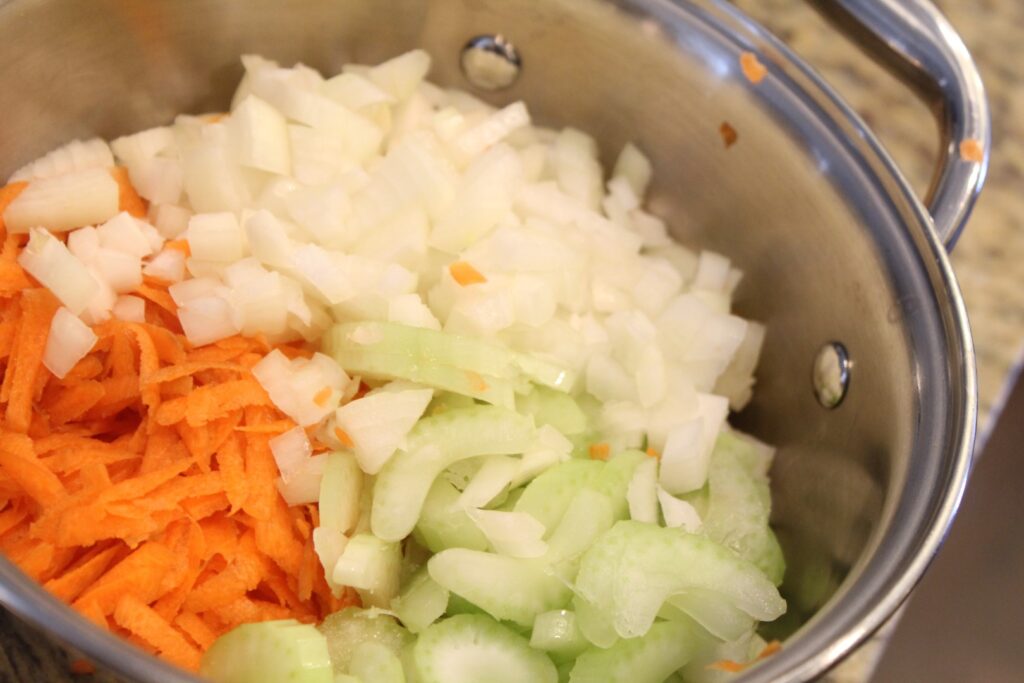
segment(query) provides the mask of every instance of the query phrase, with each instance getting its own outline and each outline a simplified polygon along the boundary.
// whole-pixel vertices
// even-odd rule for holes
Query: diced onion
[[[487,538],[495,552],[513,557],[530,558],[540,557],[546,553],[548,545],[543,539],[545,532],[545,526],[531,515],[525,512],[513,512],[493,510],[477,510],[468,510],[468,515]]]
[[[112,309],[112,316],[117,319],[128,322],[145,322],[145,300],[135,296],[122,295],[117,298]]]
[[[287,504],[293,506],[314,503],[318,500],[321,482],[328,455],[320,454],[307,459],[292,473],[290,479],[286,481],[279,477],[275,482],[279,491]]]
[[[302,427],[296,427],[270,440],[269,445],[282,479],[287,483],[295,472],[299,470],[312,455],[312,447]]]
[[[399,391],[377,391],[341,406],[335,413],[336,424],[353,441],[355,454],[363,471],[375,475],[396,451],[410,430],[423,414],[433,395],[432,389],[408,389]]]
[[[43,365],[59,379],[63,379],[79,360],[86,356],[96,343],[97,337],[90,327],[65,307],[60,307],[52,319],[43,356]]]
[[[4,210],[3,217],[8,233],[27,233],[30,228],[42,226],[53,232],[63,232],[74,228],[101,223],[118,213],[119,201],[119,186],[107,169],[86,169],[51,178],[32,181]]]
[[[67,246],[43,228],[32,228],[29,241],[17,260],[22,267],[48,289],[74,314],[80,314],[99,292],[99,285],[86,266],[68,250]]]

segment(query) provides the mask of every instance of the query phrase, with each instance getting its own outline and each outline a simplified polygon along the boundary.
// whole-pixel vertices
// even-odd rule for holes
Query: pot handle
[[[948,249],[952,249],[972,209],[986,175],[991,141],[991,121],[985,90],[977,68],[960,36],[931,0],[812,0],[816,9],[835,23],[867,52],[939,109],[942,142],[939,163],[925,200],[937,233]]]

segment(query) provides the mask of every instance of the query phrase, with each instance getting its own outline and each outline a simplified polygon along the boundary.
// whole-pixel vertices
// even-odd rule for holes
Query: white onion
[[[66,245],[71,254],[75,256],[78,260],[87,265],[93,262],[100,248],[100,238],[96,228],[89,226],[72,231],[68,233]]]
[[[496,553],[513,557],[528,558],[540,557],[546,553],[548,545],[544,540],[545,526],[531,515],[524,512],[513,512],[493,510],[472,510],[467,511],[468,515],[487,538]]]
[[[293,506],[314,503],[318,500],[321,481],[327,461],[327,454],[320,454],[306,459],[291,475],[290,479],[286,481],[282,478],[278,478],[275,482],[278,489],[287,504]]]
[[[193,215],[189,220],[187,235],[191,255],[194,259],[228,263],[241,259],[244,254],[244,237],[235,215],[228,212],[202,213]]]
[[[18,257],[18,263],[31,275],[54,294],[73,314],[80,314],[99,291],[99,285],[84,263],[70,253],[66,245],[43,228],[33,228],[30,232],[29,242]]]
[[[148,129],[134,134],[117,138],[110,144],[114,153],[121,161],[129,164],[138,160],[151,158],[169,151],[175,146],[176,142],[173,130],[167,126]]]
[[[245,222],[245,228],[247,235],[250,249],[254,257],[267,266],[286,268],[291,262],[291,254],[293,246],[286,225],[269,211],[264,209],[251,214]]]
[[[276,348],[252,368],[253,375],[269,395],[273,403],[283,412],[301,426],[314,425],[335,410],[350,381],[344,372],[331,358],[317,352],[311,359],[288,359]],[[315,400],[325,388],[330,390],[326,400]]]
[[[100,246],[91,265],[102,280],[117,293],[124,293],[136,290],[142,283],[142,266],[140,258],[124,252]]]
[[[645,155],[632,143],[628,143],[622,149],[613,170],[613,177],[620,177],[627,181],[636,197],[642,199],[645,195],[652,176],[652,165]]]
[[[177,249],[164,249],[158,253],[144,265],[142,271],[145,276],[153,277],[167,282],[176,283],[184,279],[186,258],[183,252]]]
[[[369,80],[398,100],[403,100],[409,97],[423,80],[430,68],[431,60],[430,55],[423,50],[418,49],[410,51],[374,67],[370,69],[367,75]]]
[[[520,469],[520,462],[518,458],[502,455],[484,457],[483,464],[470,481],[458,499],[458,505],[468,509],[485,507],[509,485]]]
[[[78,171],[93,169],[108,169],[114,166],[113,156],[107,143],[98,137],[84,142],[75,140],[48,153],[14,172],[7,182],[27,181],[54,177]]]
[[[312,456],[312,447],[302,427],[296,427],[269,440],[269,445],[281,477],[285,482],[289,481],[294,473]]]
[[[655,524],[658,522],[658,461],[654,458],[650,458],[640,463],[635,469],[627,489],[627,496],[630,518],[637,521]]]
[[[97,338],[90,327],[65,307],[60,307],[52,319],[42,360],[44,366],[58,378],[63,379],[67,374],[95,345]]]
[[[698,533],[702,526],[702,521],[698,513],[692,504],[674,497],[663,488],[659,487],[657,494],[666,528],[680,528],[689,533]]]
[[[54,232],[62,232],[75,228],[104,222],[118,212],[119,200],[119,187],[107,169],[86,169],[51,178],[32,181],[4,210],[3,217],[7,230],[11,233],[27,233],[31,227],[43,226]]]
[[[486,120],[460,135],[456,143],[459,150],[466,156],[471,158],[479,155],[505,138],[512,132],[530,124],[530,116],[524,103],[520,101],[511,104],[489,116]]]
[[[122,295],[117,298],[112,308],[112,316],[117,319],[128,322],[145,322],[145,300],[136,296]]]
[[[339,597],[344,587],[334,582],[333,571],[345,549],[348,539],[342,532],[333,529],[318,527],[313,530],[312,535],[314,550],[324,570],[325,578],[336,597]]]
[[[188,340],[195,346],[201,346],[238,334],[239,329],[235,323],[231,305],[224,297],[216,295],[193,297],[179,307],[178,314],[179,320]]]
[[[288,175],[291,169],[290,146],[286,119],[280,112],[263,100],[251,95],[233,109],[227,125],[233,150],[239,163],[246,166],[277,174]]]
[[[187,229],[189,220],[193,213],[184,207],[171,204],[153,204],[150,208],[150,219],[161,236],[166,239],[178,239]]]
[[[418,294],[412,293],[398,295],[388,300],[387,320],[411,326],[437,330],[441,329],[440,323]]]
[[[432,389],[409,389],[400,391],[377,391],[343,405],[335,412],[335,422],[352,440],[355,454],[363,471],[375,475],[400,446],[408,433],[423,414],[433,395]]]

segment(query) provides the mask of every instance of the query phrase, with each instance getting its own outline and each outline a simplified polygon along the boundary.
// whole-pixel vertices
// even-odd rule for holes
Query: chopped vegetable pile
[[[431,60],[419,49],[376,66],[348,65],[335,77],[250,56],[229,113],[193,116],[112,141],[75,141],[18,170],[0,190],[0,412],[0,551],[93,623],[216,683],[393,683],[721,681],[779,648],[757,636],[757,627],[784,614],[782,552],[769,524],[771,448],[728,427],[726,415],[748,403],[765,328],[729,313],[741,273],[721,254],[693,253],[670,239],[664,222],[643,208],[652,165],[637,147],[627,144],[606,180],[593,139],[579,130],[536,127],[521,101],[497,110],[462,91],[441,89],[425,80]]]

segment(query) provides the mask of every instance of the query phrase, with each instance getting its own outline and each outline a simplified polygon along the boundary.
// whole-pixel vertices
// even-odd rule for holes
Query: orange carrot
[[[131,182],[127,168],[118,166],[111,169],[111,175],[117,181],[119,188],[119,210],[127,212],[137,218],[146,218],[148,213],[148,203],[137,192]]]
[[[182,634],[151,608],[134,596],[129,594],[124,596],[118,601],[114,614],[114,619],[117,624],[137,636],[160,652],[168,660],[185,668],[194,669],[198,667],[200,656],[200,651],[187,642]]]
[[[758,84],[764,79],[767,74],[767,68],[761,63],[756,54],[745,50],[740,57],[740,64],[742,73],[747,80],[754,84]]]
[[[29,289],[21,293],[22,311],[20,325],[5,375],[5,386],[10,378],[10,388],[6,414],[6,423],[11,430],[22,432],[27,431],[31,417],[32,403],[37,377],[41,372],[49,373],[41,364],[51,321],[58,307],[57,299],[46,289]]]
[[[607,460],[610,454],[610,446],[606,443],[596,443],[589,446],[589,458],[596,460]]]
[[[187,240],[183,239],[177,240],[170,240],[164,243],[164,248],[170,250],[179,251],[187,257],[191,256],[190,246]]]
[[[204,650],[210,647],[217,637],[216,633],[200,616],[193,612],[184,611],[180,613],[175,619],[174,624],[200,648]]]
[[[354,448],[354,442],[351,437],[346,431],[339,427],[335,427],[334,434],[340,443],[347,448]]]
[[[112,545],[94,556],[73,570],[65,573],[61,577],[54,578],[44,584],[45,588],[58,597],[68,602],[72,602],[87,588],[99,578],[122,551],[122,545]]]
[[[487,282],[487,278],[468,262],[462,261],[456,261],[449,265],[449,271],[455,282],[461,286],[466,286],[483,283]]]
[[[329,386],[325,386],[315,394],[313,400],[316,405],[320,407],[326,406],[332,394],[332,390]]]
[[[652,447],[648,447],[645,452],[649,457],[656,458],[660,458],[661,454],[657,450]]]
[[[29,497],[44,507],[54,504],[66,494],[64,486],[54,474],[40,462],[34,451],[31,439],[23,435],[0,430],[0,469],[17,482]]]
[[[96,669],[92,662],[83,658],[77,658],[69,661],[69,666],[70,672],[74,675],[91,675],[95,673]]]

